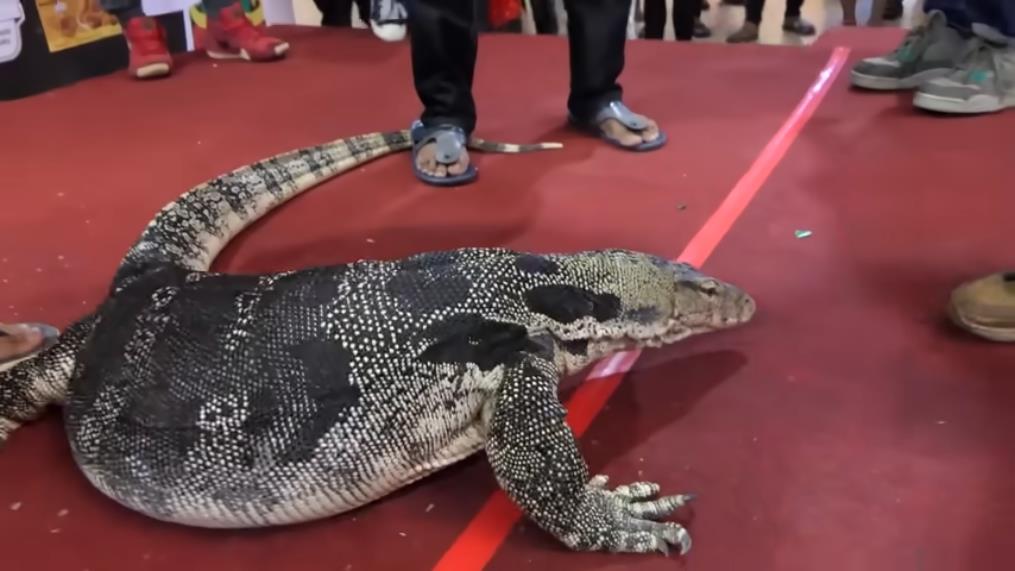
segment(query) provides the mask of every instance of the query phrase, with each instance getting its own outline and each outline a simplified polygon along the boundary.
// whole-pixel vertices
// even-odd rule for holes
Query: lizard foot
[[[608,550],[614,552],[647,553],[658,551],[668,555],[670,545],[679,545],[681,555],[685,555],[692,547],[691,537],[684,527],[677,523],[653,521],[667,516],[694,499],[694,494],[686,494],[658,497],[660,485],[648,482],[638,482],[620,486],[612,490],[606,488],[608,477],[600,475],[591,479],[586,487],[587,496],[575,523],[576,530],[563,538],[568,545],[576,549],[590,548]],[[581,533],[582,519],[592,522],[597,531],[592,533]]]
[[[12,432],[19,427],[19,423],[0,417],[0,447],[2,447]]]

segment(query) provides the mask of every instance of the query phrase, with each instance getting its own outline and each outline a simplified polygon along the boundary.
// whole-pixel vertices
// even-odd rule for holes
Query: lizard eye
[[[700,287],[700,291],[706,295],[710,297],[716,295],[719,289],[718,284],[712,280],[708,280],[701,283]]]

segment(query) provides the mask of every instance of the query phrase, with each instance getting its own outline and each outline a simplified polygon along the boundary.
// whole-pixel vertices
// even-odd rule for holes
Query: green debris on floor
[[[795,233],[795,237],[798,239],[802,239],[810,237],[813,233],[809,230],[796,230]]]

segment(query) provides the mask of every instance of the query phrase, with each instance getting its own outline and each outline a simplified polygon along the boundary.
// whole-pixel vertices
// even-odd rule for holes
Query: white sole
[[[853,86],[865,89],[877,91],[894,91],[915,89],[928,81],[947,74],[950,70],[946,69],[935,69],[924,71],[902,79],[892,78],[861,74],[855,71],[851,71],[851,82]]]
[[[248,61],[254,61],[246,50],[240,50],[239,53],[235,53],[220,51],[213,49],[206,50],[207,55],[213,59],[220,60],[229,60],[242,59]],[[283,43],[275,47],[275,56],[280,57],[287,53],[289,47],[289,43]]]
[[[950,305],[948,314],[951,320],[955,325],[962,329],[979,337],[992,341],[1002,343],[1008,343],[1015,342],[1015,330],[1008,328],[994,328],[977,324],[970,321],[964,318],[956,311],[955,307]]]
[[[969,100],[959,100],[937,96],[921,92],[917,92],[914,96],[913,102],[914,106],[925,110],[951,114],[965,114],[969,115],[995,113],[1010,107],[1015,107],[1015,99],[1010,97],[999,100],[990,96],[977,96]]]
[[[397,42],[403,40],[406,35],[407,26],[403,24],[390,24],[378,25],[371,21],[370,26],[375,36],[386,42]]]

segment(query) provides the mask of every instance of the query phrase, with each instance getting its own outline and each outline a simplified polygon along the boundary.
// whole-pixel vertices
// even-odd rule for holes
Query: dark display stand
[[[20,55],[12,61],[0,63],[0,100],[11,100],[37,94],[85,79],[126,69],[128,61],[128,51],[122,35],[113,36],[51,53],[35,0],[21,0],[25,19],[20,28],[22,46]],[[186,39],[183,14],[178,12],[156,17],[166,30],[170,50],[175,53],[186,51]]]

